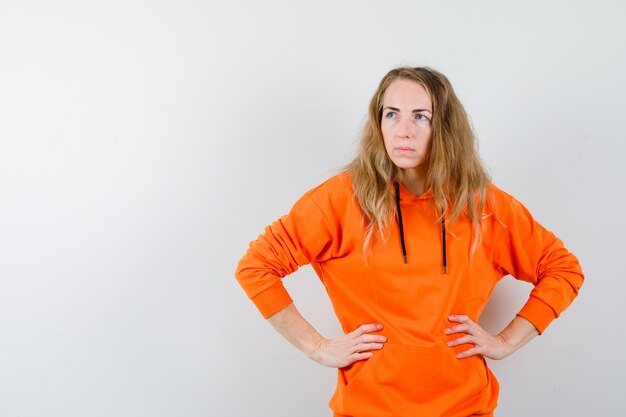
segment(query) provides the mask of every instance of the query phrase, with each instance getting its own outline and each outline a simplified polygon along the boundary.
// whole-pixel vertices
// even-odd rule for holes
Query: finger
[[[374,342],[379,343],[383,343],[387,341],[387,337],[383,335],[369,334],[364,334],[359,337],[358,338],[358,342],[363,343],[370,343]]]
[[[370,350],[369,352],[361,352],[355,353],[349,356],[348,359],[351,363],[358,361],[369,359],[373,354]]]
[[[480,348],[474,347],[459,353],[455,356],[459,359],[467,358],[467,357],[480,355],[482,351],[481,350]]]
[[[382,330],[383,326],[382,324],[378,323],[372,323],[370,324],[364,324],[360,326],[351,333],[353,335],[357,337],[362,335],[366,333],[374,332]]]
[[[467,324],[461,324],[463,325],[459,325],[448,328],[445,330],[446,334],[465,333],[475,335],[475,330],[471,325]]]
[[[471,336],[467,335],[450,341],[446,344],[449,346],[457,346],[463,344],[475,344],[475,340],[473,336]]]
[[[377,350],[382,349],[384,345],[381,343],[359,343],[354,349],[358,352],[363,352],[373,350]]]
[[[463,323],[473,323],[473,321],[466,315],[449,315],[448,318],[449,321]]]

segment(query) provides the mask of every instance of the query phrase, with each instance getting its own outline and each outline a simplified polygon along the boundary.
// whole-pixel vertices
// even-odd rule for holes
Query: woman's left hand
[[[448,346],[452,347],[464,344],[472,344],[475,346],[459,353],[455,356],[460,359],[475,355],[482,355],[491,359],[502,359],[511,354],[515,349],[509,346],[501,335],[492,335],[485,330],[466,315],[452,315],[448,317],[449,321],[461,324],[459,324],[445,329],[446,335],[461,333],[465,335],[448,342]]]

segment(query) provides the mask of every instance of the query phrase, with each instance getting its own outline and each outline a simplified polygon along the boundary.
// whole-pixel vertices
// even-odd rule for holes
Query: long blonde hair
[[[389,223],[396,213],[391,185],[394,180],[402,181],[402,170],[393,163],[386,152],[381,127],[383,97],[386,90],[393,81],[400,79],[415,81],[425,88],[433,103],[432,134],[428,155],[426,187],[432,191],[436,213],[442,214],[432,221],[440,221],[450,208],[451,214],[445,218],[447,224],[452,225],[464,212],[472,223],[474,232],[471,254],[475,251],[481,237],[482,213],[487,195],[490,178],[483,167],[477,151],[476,139],[467,114],[447,78],[437,71],[427,67],[401,67],[390,70],[382,79],[370,102],[368,118],[362,131],[359,151],[351,163],[344,170],[351,173],[354,192],[362,210],[365,230],[364,252],[368,250],[376,231],[381,239],[385,238]]]

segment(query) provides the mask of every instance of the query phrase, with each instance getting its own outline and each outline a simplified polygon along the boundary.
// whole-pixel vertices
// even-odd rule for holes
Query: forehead
[[[431,109],[432,107],[430,96],[422,85],[415,81],[404,79],[397,79],[390,84],[383,95],[383,107],[387,106],[400,107],[408,106],[414,108],[420,108]]]

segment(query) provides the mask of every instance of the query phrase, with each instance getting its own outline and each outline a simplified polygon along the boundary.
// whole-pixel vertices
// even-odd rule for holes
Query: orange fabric
[[[466,417],[492,417],[494,416],[493,412],[490,412],[486,414],[473,414]],[[333,415],[333,417],[356,417],[354,416],[350,416],[341,414],[334,412]]]
[[[446,318],[451,314],[466,314],[476,322],[499,279],[509,274],[534,285],[527,302],[518,314],[532,322],[541,333],[575,298],[584,278],[578,260],[565,248],[560,240],[534,220],[526,208],[511,196],[490,184],[493,201],[488,203],[483,228],[483,236],[471,262],[468,257],[473,229],[469,220],[463,217],[447,229],[448,274],[443,275],[441,225],[436,220],[430,192],[416,198],[401,185],[400,193],[408,262],[403,262],[397,223],[391,222],[388,239],[373,244],[366,264],[362,252],[364,234],[358,204],[353,196],[349,173],[336,176],[309,191],[295,203],[290,212],[266,228],[263,234],[251,242],[235,273],[240,284],[266,318],[292,303],[280,279],[309,262],[325,286],[343,330],[348,333],[364,323],[381,322],[389,342],[369,359],[338,370],[337,388],[329,404],[336,414],[356,417],[415,416],[466,417],[475,414],[489,415],[496,407],[499,385],[482,357],[476,356],[459,360],[454,353],[467,349],[468,345],[449,348],[446,342],[460,335],[444,335],[444,329],[452,324]]]

